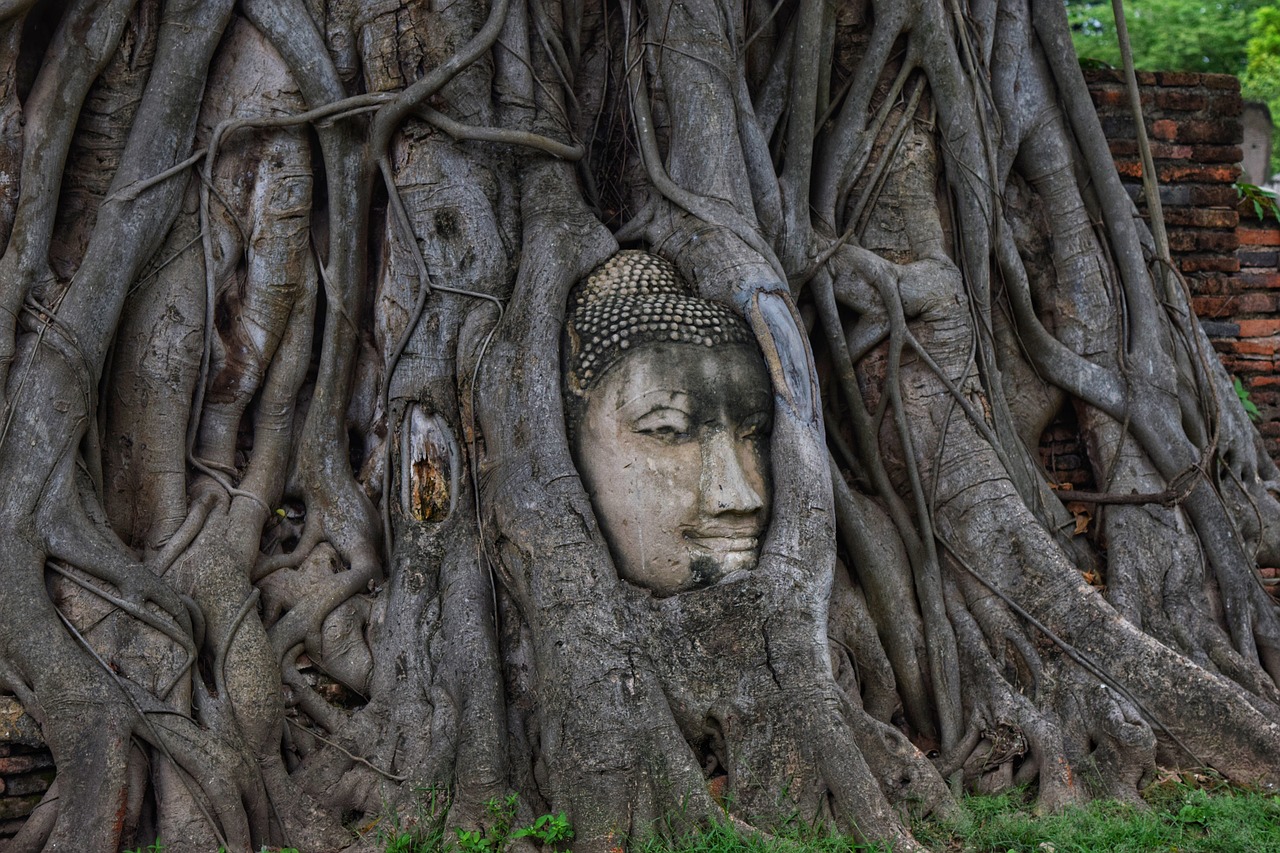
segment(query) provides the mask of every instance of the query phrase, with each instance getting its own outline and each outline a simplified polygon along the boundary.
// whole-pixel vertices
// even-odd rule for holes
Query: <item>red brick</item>
[[[1192,159],[1192,154],[1194,149],[1192,145],[1157,142],[1150,143],[1151,153],[1154,160],[1175,160],[1179,161]]]
[[[1218,231],[1202,229],[1175,229],[1169,231],[1170,248],[1175,252],[1184,253],[1196,251],[1218,254],[1227,254],[1236,250],[1239,244],[1235,233],[1230,231]]]
[[[1156,91],[1154,101],[1158,109],[1187,112],[1207,109],[1209,103],[1209,97],[1204,92],[1182,89],[1163,89]]]
[[[1238,92],[1240,89],[1240,81],[1236,76],[1228,74],[1206,74],[1201,75],[1201,84],[1211,89],[1228,90]]]
[[[1231,374],[1265,374],[1274,372],[1274,361],[1263,358],[1255,359],[1229,358],[1222,358],[1225,369]]]
[[[1139,154],[1137,141],[1133,139],[1110,138],[1108,141],[1109,148],[1113,158],[1119,158],[1123,157],[1136,158]]]
[[[1188,252],[1193,251],[1196,247],[1196,232],[1187,230],[1176,230],[1170,232],[1168,236],[1171,251],[1178,253]]]
[[[51,769],[8,778],[7,787],[10,796],[22,796],[34,794],[41,794],[48,790],[54,778],[54,773]]]
[[[1280,261],[1280,254],[1272,247],[1246,247],[1237,252],[1237,258],[1242,268],[1275,268]]]
[[[1245,319],[1239,321],[1239,338],[1257,338],[1280,334],[1280,317],[1270,319]]]
[[[1202,273],[1188,278],[1188,282],[1194,294],[1208,296],[1220,296],[1231,295],[1239,292],[1243,289],[1238,280],[1240,275],[1224,275],[1208,273]]]
[[[1274,227],[1268,228],[1246,227],[1242,226],[1237,231],[1240,245],[1259,246],[1280,246],[1280,228]]]
[[[1250,382],[1251,399],[1259,408],[1266,409],[1274,407],[1277,397],[1277,393],[1273,390],[1261,390],[1251,387],[1256,383]]]
[[[1205,144],[1192,146],[1188,159],[1204,163],[1227,163],[1232,164],[1239,163],[1243,158],[1243,152],[1240,145],[1216,145]]]
[[[1129,161],[1117,161],[1116,166],[1117,172],[1123,177],[1128,177],[1138,179],[1142,177],[1142,170],[1141,163],[1137,161]]]
[[[1196,233],[1196,246],[1198,250],[1216,253],[1229,253],[1236,250],[1239,246],[1238,236],[1232,231],[1223,231],[1201,230]]]
[[[1240,262],[1235,258],[1200,256],[1179,258],[1179,267],[1185,273],[1206,271],[1211,272],[1234,272],[1240,269]]]
[[[1234,296],[1193,296],[1192,301],[1192,307],[1198,317],[1215,318],[1228,317],[1234,311],[1238,298]]]
[[[1193,186],[1190,193],[1190,203],[1197,206],[1218,207],[1235,206],[1238,200],[1238,195],[1234,187],[1229,185],[1219,184],[1217,185]]]
[[[1154,72],[1146,71],[1137,71],[1135,75],[1138,83],[1142,86],[1151,86],[1157,84],[1157,76]]]
[[[1213,98],[1211,107],[1212,113],[1221,116],[1239,116],[1243,109],[1243,99],[1237,91],[1236,93],[1219,93]]]
[[[1243,293],[1237,297],[1239,306],[1238,312],[1244,314],[1256,314],[1275,313],[1280,305],[1280,298],[1274,293]]]
[[[1129,101],[1127,92],[1122,88],[1108,88],[1095,88],[1090,91],[1095,106],[1099,108],[1122,108],[1127,106]]]
[[[1121,69],[1109,68],[1094,68],[1083,71],[1083,75],[1086,81],[1091,87],[1096,84],[1103,85],[1108,83],[1119,84],[1124,84],[1124,77]]]
[[[1163,182],[1235,183],[1242,171],[1238,165],[1211,165],[1189,164],[1182,165],[1174,164],[1169,164],[1158,167],[1158,177]]]
[[[1197,316],[1207,319],[1229,319],[1233,316],[1247,313],[1242,306],[1245,295],[1235,294],[1211,296],[1197,295],[1192,297],[1192,305]]]
[[[1160,119],[1153,123],[1151,129],[1151,134],[1158,139],[1169,141],[1173,141],[1178,139],[1179,124],[1173,120],[1165,119]]]
[[[1260,376],[1252,377],[1249,383],[1251,387],[1271,387],[1280,386],[1280,375],[1269,375],[1265,376]]]
[[[5,823],[14,819],[27,816],[35,809],[43,795],[33,795],[28,797],[8,797],[0,798],[0,828],[13,825]]]
[[[1280,340],[1273,338],[1264,338],[1260,339],[1236,340],[1222,340],[1220,350],[1227,353],[1243,356],[1262,356],[1268,358],[1273,358],[1280,347]]]
[[[1234,209],[1226,208],[1190,208],[1168,207],[1165,211],[1165,219],[1167,224],[1171,226],[1188,226],[1202,228],[1224,228],[1235,229],[1239,222],[1239,215]]]
[[[1249,271],[1240,274],[1237,278],[1239,286],[1244,289],[1269,289],[1280,288],[1280,272],[1264,272]]]
[[[1242,225],[1259,227],[1265,228],[1268,224],[1276,221],[1272,213],[1264,208],[1264,212],[1262,217],[1258,217],[1256,210],[1254,209],[1252,201],[1245,199],[1238,208],[1240,219]]]
[[[1156,75],[1159,85],[1169,87],[1192,87],[1200,85],[1201,81],[1201,74],[1196,72],[1175,72],[1165,71]]]
[[[1194,119],[1182,121],[1160,120],[1153,123],[1153,135],[1170,142],[1202,143],[1226,145],[1235,145],[1242,137],[1242,126],[1238,118],[1217,117],[1212,119]]]
[[[18,755],[0,758],[0,774],[9,775],[14,775],[28,772],[32,770],[52,766],[53,762],[50,756],[43,754],[33,754],[29,755]]]

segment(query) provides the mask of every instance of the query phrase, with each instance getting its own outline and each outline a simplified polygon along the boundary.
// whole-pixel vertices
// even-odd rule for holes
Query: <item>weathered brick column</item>
[[[36,725],[12,697],[0,695],[0,847],[4,846],[4,840],[17,832],[26,818],[38,803],[51,784],[54,774],[53,760],[40,738]]]
[[[1228,372],[1237,377],[1260,412],[1258,424],[1273,458],[1280,458],[1280,381],[1277,371],[1277,351],[1280,347],[1280,273],[1277,269],[1277,253],[1280,248],[1280,225],[1273,217],[1260,224],[1250,203],[1241,204],[1234,183],[1240,176],[1243,104],[1237,79],[1231,75],[1163,72],[1138,74],[1144,113],[1152,145],[1173,258],[1191,288],[1194,306]],[[1121,71],[1088,71],[1087,79],[1123,183],[1145,213],[1141,192],[1141,169]]]

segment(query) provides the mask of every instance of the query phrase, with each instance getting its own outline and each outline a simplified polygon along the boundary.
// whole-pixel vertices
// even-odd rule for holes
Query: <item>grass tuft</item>
[[[891,847],[881,844],[869,845],[857,843],[847,835],[840,835],[828,830],[791,823],[778,833],[768,835],[740,831],[728,824],[719,824],[675,839],[666,839],[656,836],[639,845],[628,846],[631,853],[726,853],[731,850],[737,853],[849,853],[854,850],[869,853],[889,853]]]
[[[1280,853],[1280,796],[1216,784],[1207,789],[1181,780],[1168,780],[1152,786],[1144,793],[1145,805],[1101,800],[1052,815],[1035,815],[1027,799],[1016,792],[998,796],[965,798],[961,803],[962,817],[950,827],[923,821],[912,826],[916,838],[932,850],[983,853],[1088,853],[1099,850],[1111,853]]]

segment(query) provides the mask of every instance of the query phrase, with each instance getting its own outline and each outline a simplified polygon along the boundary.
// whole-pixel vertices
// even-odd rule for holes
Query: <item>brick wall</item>
[[[1280,357],[1280,274],[1276,267],[1280,246],[1280,222],[1259,223],[1250,203],[1241,205],[1233,185],[1240,175],[1243,106],[1237,78],[1230,75],[1162,72],[1138,74],[1144,112],[1155,161],[1173,258],[1187,279],[1193,295],[1193,305],[1229,373],[1237,377],[1260,411],[1258,424],[1273,458],[1280,458]],[[1085,73],[1123,183],[1145,213],[1145,203],[1141,197],[1141,168],[1121,72],[1108,70]]]
[[[1195,296],[1196,309],[1210,333],[1228,371],[1239,377],[1251,400],[1259,409],[1259,429],[1273,458],[1280,459],[1280,357],[1280,273],[1277,269],[1277,256],[1280,249],[1280,224],[1273,218],[1265,222],[1259,221],[1250,204],[1242,207],[1237,256],[1240,266],[1238,273],[1212,280],[1213,288]]]
[[[36,723],[23,713],[21,706],[10,696],[0,695],[0,841],[15,834],[28,814],[33,810],[51,784],[54,774],[52,757],[42,743]]]

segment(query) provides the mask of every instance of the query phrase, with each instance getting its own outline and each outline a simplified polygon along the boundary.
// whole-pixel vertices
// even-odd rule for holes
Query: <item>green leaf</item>
[[[1258,407],[1250,398],[1250,393],[1244,386],[1240,378],[1237,376],[1233,378],[1233,386],[1243,408],[1250,419],[1256,421],[1260,419],[1261,413]]]

